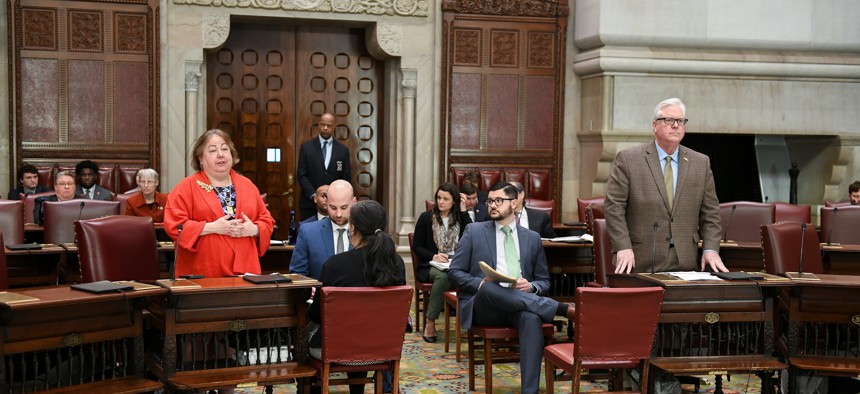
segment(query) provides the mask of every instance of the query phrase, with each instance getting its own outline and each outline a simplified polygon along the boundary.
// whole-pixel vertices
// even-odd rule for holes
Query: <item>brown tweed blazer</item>
[[[652,141],[620,151],[615,159],[607,185],[605,207],[605,213],[613,254],[622,249],[633,249],[636,264],[632,272],[650,272],[654,245],[654,222],[658,224],[655,259],[657,272],[667,257],[670,236],[673,240],[682,270],[700,270],[697,242],[703,239],[703,249],[718,251],[721,231],[719,206],[709,160],[707,156],[682,146],[679,147],[678,176],[673,209],[670,213],[656,143]]]

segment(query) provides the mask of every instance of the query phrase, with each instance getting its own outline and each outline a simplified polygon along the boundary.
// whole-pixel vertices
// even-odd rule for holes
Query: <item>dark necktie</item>
[[[322,148],[322,154],[324,167],[328,168],[327,167],[328,162],[327,157],[327,146],[329,142],[329,141],[325,140],[327,141],[323,141]]]

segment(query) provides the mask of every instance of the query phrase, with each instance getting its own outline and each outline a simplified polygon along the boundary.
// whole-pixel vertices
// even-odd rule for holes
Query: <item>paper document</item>
[[[487,277],[496,282],[507,283],[515,283],[518,279],[513,278],[503,275],[484,262],[482,260],[479,264],[480,268]]]
[[[553,242],[581,243],[593,242],[593,236],[589,234],[584,234],[581,236],[570,236],[551,238],[543,238],[541,239]]]
[[[442,271],[446,271],[449,269],[450,263],[450,262],[445,263],[431,260],[429,263],[432,266]]]
[[[681,272],[666,272],[669,274],[677,277],[683,280],[688,281],[699,281],[708,280],[715,281],[713,280],[719,281],[723,280],[713,275],[709,272],[685,271]]]

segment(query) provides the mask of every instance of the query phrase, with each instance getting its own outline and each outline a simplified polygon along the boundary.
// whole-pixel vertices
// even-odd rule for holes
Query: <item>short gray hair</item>
[[[54,185],[58,185],[58,181],[61,176],[67,176],[72,178],[75,182],[76,185],[77,183],[77,179],[74,172],[69,170],[61,170],[63,171],[58,171],[54,176]]]
[[[660,102],[656,107],[654,111],[652,120],[656,120],[657,118],[661,117],[661,113],[662,109],[668,106],[677,106],[681,109],[683,117],[686,117],[686,107],[684,103],[678,98],[670,98]]]
[[[150,168],[145,168],[138,171],[135,178],[138,181],[142,179],[152,179],[156,181],[160,180],[159,179],[159,175],[154,169]]]

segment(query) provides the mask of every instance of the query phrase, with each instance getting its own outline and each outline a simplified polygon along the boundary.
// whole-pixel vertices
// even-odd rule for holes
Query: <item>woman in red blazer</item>
[[[199,137],[193,148],[191,165],[198,172],[182,180],[169,194],[165,214],[165,230],[176,242],[177,263],[175,270],[177,276],[191,274],[209,277],[223,277],[250,273],[259,274],[261,270],[259,260],[268,248],[273,229],[274,220],[267,209],[256,186],[248,179],[232,170],[232,166],[238,162],[237,152],[228,134],[213,128]],[[180,224],[183,230],[179,234]]]

